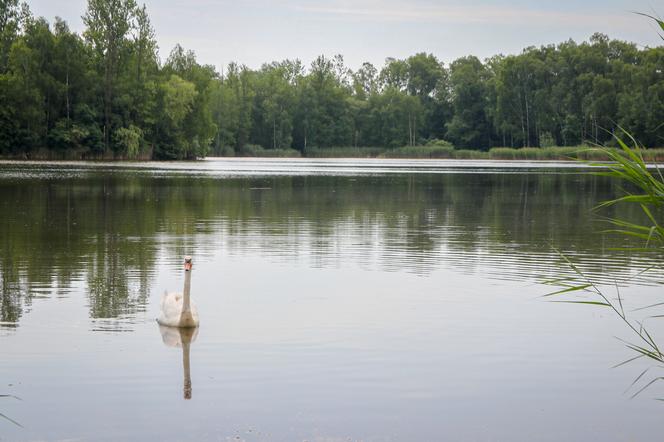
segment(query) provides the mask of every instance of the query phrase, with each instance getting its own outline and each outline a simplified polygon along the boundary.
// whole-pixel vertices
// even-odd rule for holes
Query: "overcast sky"
[[[268,61],[299,58],[307,64],[319,54],[329,55],[342,54],[348,66],[354,69],[366,60],[382,67],[386,57],[403,58],[418,52],[430,52],[447,63],[461,56],[471,54],[484,58],[500,53],[518,53],[526,46],[556,43],[572,38],[577,41],[585,40],[594,32],[606,33],[611,37],[635,42],[641,46],[661,44],[654,25],[643,17],[634,15],[630,11],[664,14],[664,11],[653,11],[653,2],[640,0],[560,0],[554,1],[498,0],[386,0],[145,0],[158,40],[161,58],[165,59],[176,42],[196,52],[199,62],[221,66],[233,61],[255,68]],[[27,0],[34,14],[52,20],[57,15],[66,20],[74,30],[83,31],[82,16],[86,7],[86,0]]]

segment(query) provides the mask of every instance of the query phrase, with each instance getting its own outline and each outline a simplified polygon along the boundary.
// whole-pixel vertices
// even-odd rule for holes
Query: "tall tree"
[[[452,102],[454,113],[452,120],[447,124],[447,128],[450,140],[460,147],[477,148],[486,148],[490,147],[491,131],[491,126],[486,113],[486,101],[488,96],[486,86],[488,72],[483,64],[475,57],[471,56],[455,60],[450,67],[450,80],[452,91]]]
[[[88,0],[87,10],[82,19],[87,28],[83,35],[92,44],[103,67],[104,96],[104,119],[103,132],[106,149],[110,148],[111,133],[113,129],[112,120],[113,102],[119,66],[125,53],[129,33],[132,28],[136,12],[136,4],[134,0]]]

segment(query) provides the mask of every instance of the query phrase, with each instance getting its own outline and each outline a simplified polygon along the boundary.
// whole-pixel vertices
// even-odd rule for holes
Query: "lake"
[[[548,302],[546,280],[574,275],[556,251],[561,250],[614,296],[616,281],[628,310],[661,301],[662,280],[657,273],[636,275],[653,261],[652,255],[611,249],[634,244],[621,236],[602,234],[602,215],[637,219],[635,208],[614,207],[593,214],[594,205],[619,193],[619,185],[570,163],[380,160],[209,160],[192,163],[0,163],[0,396],[0,432],[1,440],[26,440],[467,441],[652,440],[660,436],[664,389],[656,384],[630,401],[632,381],[651,364],[641,360],[614,369],[610,367],[634,355],[616,338],[633,339],[616,315],[601,307]],[[201,325],[194,335],[161,328],[155,322],[164,290],[182,290],[182,256],[193,255],[192,294],[200,312]],[[651,330],[662,335],[664,327],[649,319]],[[637,385],[660,374],[654,367]]]

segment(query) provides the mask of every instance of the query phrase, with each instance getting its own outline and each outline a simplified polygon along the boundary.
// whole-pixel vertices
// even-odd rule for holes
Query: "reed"
[[[406,146],[394,149],[387,150],[380,154],[379,157],[386,158],[423,158],[446,159],[455,158],[455,149],[451,146],[428,145],[424,146]]]
[[[304,156],[310,158],[375,158],[385,151],[385,148],[375,147],[327,147],[325,148],[309,148],[304,151]]]
[[[292,149],[266,149],[257,145],[247,145],[237,153],[231,148],[222,151],[220,156],[303,158],[377,158],[400,159],[470,159],[493,160],[550,161],[567,161],[584,160],[607,161],[612,157],[603,151],[588,146],[554,147],[539,148],[535,147],[512,148],[508,147],[496,147],[486,151],[471,149],[457,149],[450,145],[429,144],[420,146],[405,146],[397,148],[375,147],[341,147],[309,148],[303,152]],[[644,161],[664,163],[664,148],[642,150]],[[607,147],[605,151],[620,152],[620,149]]]
[[[276,157],[285,158],[299,158],[301,155],[299,151],[290,148],[286,149],[266,149],[259,145],[248,144],[243,147],[236,155],[242,157],[259,157],[272,158]]]
[[[0,413],[0,418],[2,418],[6,420],[19,427],[23,428],[23,426],[18,422],[14,420],[2,413]],[[12,398],[17,400],[21,400],[20,398],[14,395],[6,394],[0,394],[0,398]]]
[[[591,173],[619,180],[626,185],[623,196],[600,203],[596,209],[601,209],[618,204],[637,204],[641,209],[648,224],[639,224],[621,219],[611,218],[606,219],[610,226],[605,232],[624,235],[643,240],[643,247],[626,249],[628,250],[653,250],[664,252],[664,227],[661,223],[662,209],[664,202],[664,177],[659,168],[650,169],[644,157],[644,149],[625,131],[625,135],[633,144],[629,147],[622,138],[616,137],[619,149],[601,147],[592,150],[599,156],[609,161],[589,163],[594,166],[601,166],[602,170]],[[589,294],[590,298],[577,296],[571,299],[554,300],[558,302],[592,305],[608,308],[622,320],[634,337],[635,342],[625,342],[626,346],[637,354],[633,357],[616,365],[617,367],[641,358],[647,358],[664,365],[664,351],[641,321],[633,319],[627,316],[617,281],[615,300],[606,293],[604,289],[583,272],[565,255],[559,252],[560,256],[577,275],[573,278],[567,278],[544,282],[560,289],[543,296],[554,297]],[[646,368],[634,381],[631,386],[637,389],[633,398],[664,377],[656,377],[643,385],[638,384],[650,368]],[[662,253],[658,253],[650,266],[642,270],[640,274],[655,270],[660,271],[664,270],[664,265],[661,261]],[[647,310],[664,307],[664,301],[633,310]],[[661,313],[649,317],[654,318],[664,317]]]

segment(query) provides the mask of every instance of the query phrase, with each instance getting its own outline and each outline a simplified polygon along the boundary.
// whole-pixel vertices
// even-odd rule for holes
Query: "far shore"
[[[610,159],[602,149],[616,149],[585,146],[561,147],[524,147],[520,148],[496,147],[488,150],[458,149],[448,146],[426,145],[424,146],[409,146],[398,148],[352,147],[334,147],[309,149],[302,152],[292,149],[271,149],[255,148],[244,150],[232,155],[221,155],[217,152],[210,152],[206,158],[255,158],[272,159],[276,158],[305,159],[409,159],[460,160],[535,161],[606,161]],[[193,161],[204,159],[202,158],[175,158],[171,159],[153,158],[147,154],[139,155],[134,158],[129,158],[125,155],[113,153],[97,154],[78,151],[53,151],[44,149],[34,152],[0,156],[2,161],[35,162],[65,161],[70,162],[86,161],[101,162]],[[651,163],[664,163],[664,148],[648,148],[640,151],[645,161]],[[227,148],[224,153],[230,152]]]

